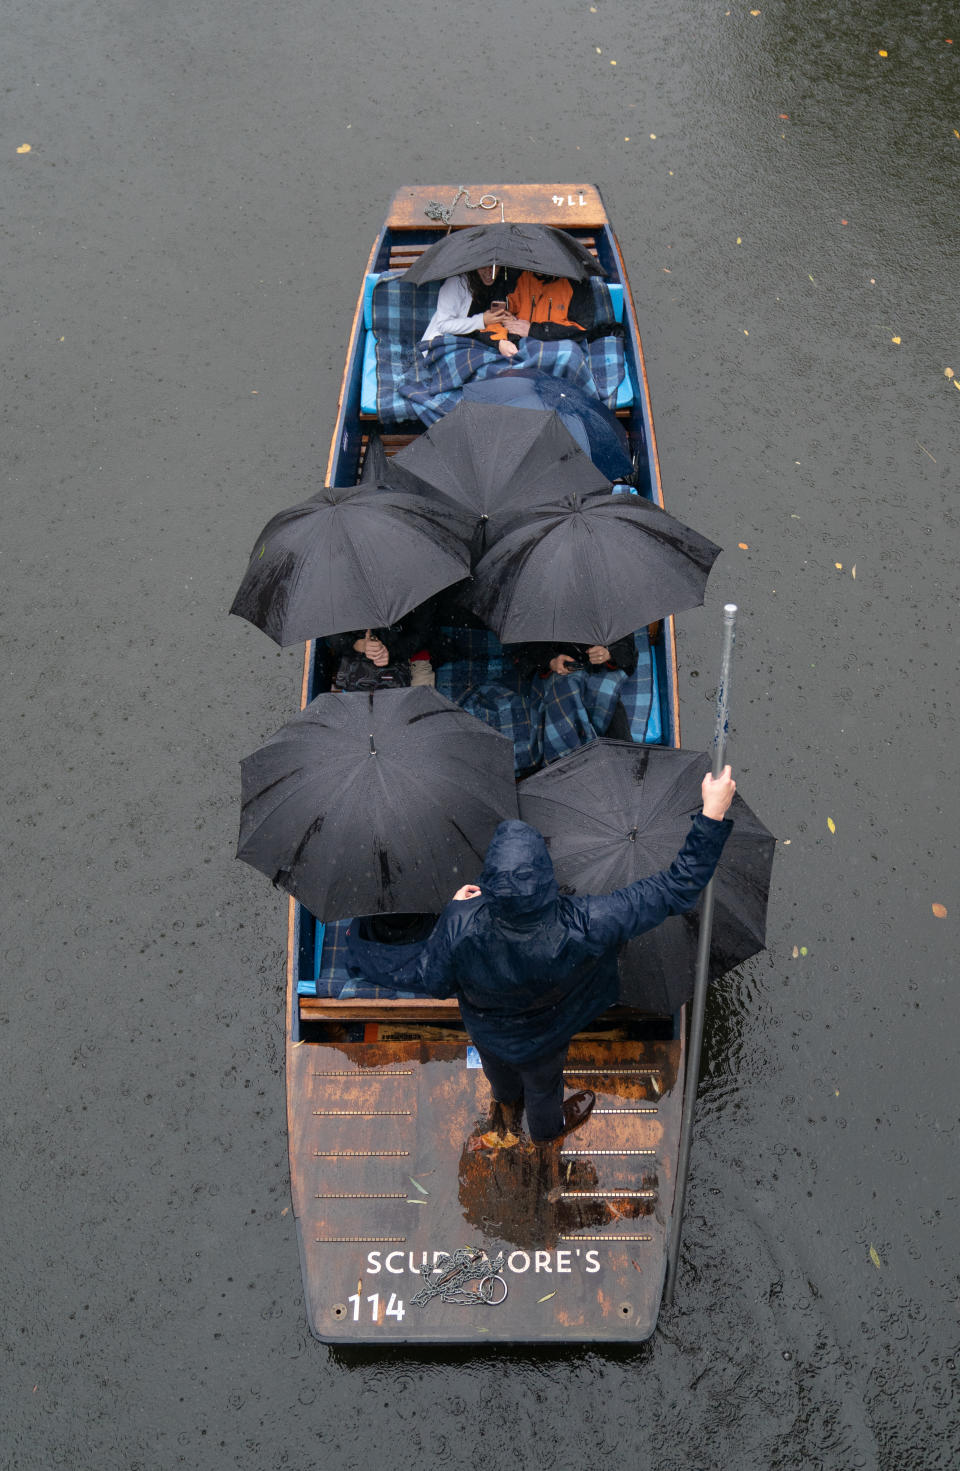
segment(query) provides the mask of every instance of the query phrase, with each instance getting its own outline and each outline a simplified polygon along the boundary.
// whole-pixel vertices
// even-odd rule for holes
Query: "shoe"
[[[491,1101],[488,1118],[488,1129],[501,1134],[512,1133],[519,1136],[523,1114],[523,1099],[522,1094],[519,1099],[509,1102],[502,1102],[495,1099]]]
[[[594,1092],[587,1090],[582,1090],[571,1095],[563,1104],[563,1127],[556,1135],[546,1139],[536,1139],[532,1141],[538,1145],[550,1145],[558,1142],[585,1122],[593,1109],[596,1100]]]

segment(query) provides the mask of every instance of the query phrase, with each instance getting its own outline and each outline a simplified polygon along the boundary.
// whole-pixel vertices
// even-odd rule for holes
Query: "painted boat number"
[[[404,1302],[391,1293],[383,1316],[396,1318],[398,1322],[402,1321],[405,1313]],[[371,1306],[371,1317],[373,1322],[379,1322],[381,1294],[375,1293],[365,1299]],[[347,1302],[353,1305],[352,1317],[354,1322],[358,1322],[360,1318],[360,1310],[361,1298],[359,1293],[349,1295]]]
[[[573,194],[567,195],[566,201],[562,195],[552,195],[552,201],[556,207],[562,207],[565,203],[569,206],[572,207],[578,204],[582,207],[586,205],[586,200],[581,192],[576,199]]]

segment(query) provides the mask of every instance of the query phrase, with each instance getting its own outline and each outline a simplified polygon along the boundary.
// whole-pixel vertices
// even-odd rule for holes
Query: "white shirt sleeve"
[[[483,313],[468,315],[472,297],[465,276],[459,275],[445,280],[439,291],[436,310],[420,341],[427,342],[434,337],[446,333],[465,335],[484,329]]]

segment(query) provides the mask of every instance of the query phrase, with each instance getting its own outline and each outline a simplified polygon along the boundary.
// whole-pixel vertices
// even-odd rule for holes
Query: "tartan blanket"
[[[465,384],[520,369],[533,370],[570,381],[577,388],[613,407],[624,364],[622,340],[616,336],[581,345],[569,339],[544,341],[528,338],[522,341],[514,358],[505,359],[496,349],[478,341],[444,334],[413,355],[406,370],[394,381],[392,396],[406,405],[401,416],[408,419],[412,413],[429,426],[457,405]],[[382,411],[382,391],[378,386],[378,411]]]
[[[528,682],[493,679],[467,689],[458,701],[464,708],[513,740],[516,771],[525,770],[559,758],[571,750],[607,732],[618,700],[624,705],[633,740],[643,741],[653,701],[653,682],[646,630],[635,634],[639,654],[637,669],[630,677],[621,670],[576,670],[566,675],[551,674],[545,679],[538,676]]]
[[[482,342],[448,335],[431,343],[426,358],[419,342],[434,312],[440,283],[430,283],[417,287],[401,279],[400,273],[384,272],[372,291],[371,324],[376,343],[378,416],[383,423],[403,422],[415,415],[428,425],[455,406],[465,382],[509,370],[509,363],[568,378],[612,407],[626,368],[622,340],[619,336],[605,337],[581,346],[571,341],[543,342],[527,339],[513,359],[508,360]],[[607,284],[592,278],[596,322],[615,320]]]

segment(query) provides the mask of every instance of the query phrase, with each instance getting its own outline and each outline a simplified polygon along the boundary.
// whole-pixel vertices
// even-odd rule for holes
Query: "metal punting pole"
[[[667,1306],[672,1306],[679,1258],[685,1198],[702,1048],[714,905],[714,881],[712,877],[704,892],[700,921],[695,986],[692,1008],[689,1050],[686,1068],[682,1123],[664,1300]],[[732,656],[735,641],[737,605],[725,604],[723,612],[723,641],[714,733],[712,775],[717,778],[725,765]]]

